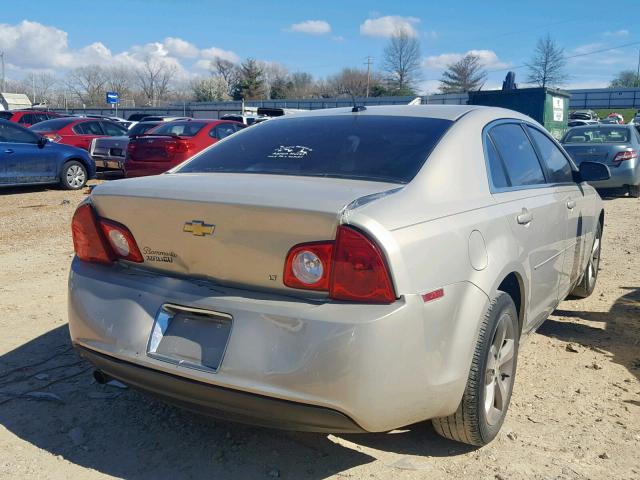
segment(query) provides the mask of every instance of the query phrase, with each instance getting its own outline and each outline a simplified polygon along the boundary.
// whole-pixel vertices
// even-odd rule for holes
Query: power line
[[[640,45],[640,41],[638,41],[611,47],[600,49],[594,51],[566,56],[565,59],[571,59],[575,58],[588,56],[627,47],[638,45]],[[529,66],[526,64],[522,64],[524,65],[513,66],[506,68],[491,70],[487,71],[490,73],[506,71],[519,69]]]

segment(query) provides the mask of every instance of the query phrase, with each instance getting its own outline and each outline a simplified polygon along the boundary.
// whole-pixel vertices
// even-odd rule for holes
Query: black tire
[[[635,198],[639,198],[640,196],[640,185],[631,185],[628,187],[629,191],[629,196]]]
[[[471,445],[480,446],[486,445],[496,437],[504,421],[508,408],[515,379],[520,332],[516,308],[511,296],[504,292],[499,291],[491,303],[484,317],[474,353],[468,380],[462,399],[456,412],[446,417],[431,419],[437,433],[446,438]],[[495,366],[502,360],[494,355],[493,348],[496,342],[506,347],[506,337],[502,344],[496,335],[499,325],[510,326],[512,335],[511,342],[512,351],[510,375],[501,376],[500,382],[505,382],[504,396],[499,399],[502,409],[494,408],[498,399],[496,395],[497,382]],[[493,396],[488,398],[489,390],[493,390]],[[497,373],[504,371],[498,366]],[[485,407],[485,400],[490,406]],[[498,353],[503,351],[501,347]]]
[[[77,190],[85,186],[87,182],[87,171],[84,165],[78,161],[72,160],[67,162],[63,165],[60,177],[60,184],[64,189],[71,190]]]
[[[578,284],[574,288],[569,297],[580,299],[589,297],[593,292],[595,288],[598,276],[602,242],[602,235],[603,229],[602,224],[598,222],[591,250],[589,261]]]

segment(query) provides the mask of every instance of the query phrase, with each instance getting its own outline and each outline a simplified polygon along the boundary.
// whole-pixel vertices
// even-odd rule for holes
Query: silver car
[[[631,197],[640,198],[640,132],[632,125],[592,125],[573,128],[566,132],[561,142],[576,164],[580,165],[582,161],[600,162],[608,166],[611,175],[608,180],[596,182],[591,185],[597,188],[627,188]]]
[[[520,336],[535,330],[567,295],[587,297],[596,286],[604,215],[600,196],[584,181],[607,178],[609,169],[604,164],[583,162],[579,171],[558,143],[536,121],[514,111],[476,106],[382,106],[323,110],[270,120],[218,142],[165,175],[100,184],[75,212],[72,229],[76,254],[69,278],[69,321],[72,343],[96,368],[96,380],[116,379],[180,405],[226,419],[281,428],[333,432],[383,432],[430,418],[442,436],[475,445],[484,445],[496,436],[505,418],[514,382]]]
[[[163,122],[161,121],[141,121],[129,128],[126,135],[109,137],[98,137],[92,140],[89,150],[89,154],[93,158],[97,168],[104,170],[124,170],[124,166],[126,159],[127,148],[131,138],[143,135],[147,132]]]

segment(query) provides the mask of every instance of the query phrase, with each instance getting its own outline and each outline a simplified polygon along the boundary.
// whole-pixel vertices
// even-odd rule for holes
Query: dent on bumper
[[[445,297],[425,305],[419,295],[408,295],[391,305],[360,305],[304,301],[280,295],[246,291],[125,268],[90,265],[74,259],[69,281],[69,323],[72,340],[77,346],[143,367],[211,385],[310,406],[323,407],[343,414],[366,431],[385,431],[422,420],[448,414],[455,410],[465,387],[479,318],[487,303],[486,295],[468,282],[445,286]],[[217,373],[213,374],[163,362],[146,356],[146,349],[156,313],[165,302],[228,313],[233,317],[233,326],[225,356]]]

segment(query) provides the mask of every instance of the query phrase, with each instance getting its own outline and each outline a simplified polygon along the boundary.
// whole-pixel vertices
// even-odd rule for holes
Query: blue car
[[[82,188],[86,183],[88,179],[95,178],[96,171],[95,164],[87,152],[79,148],[51,142],[37,134],[15,123],[0,119],[0,187],[40,184],[58,184],[65,189],[76,190]]]

